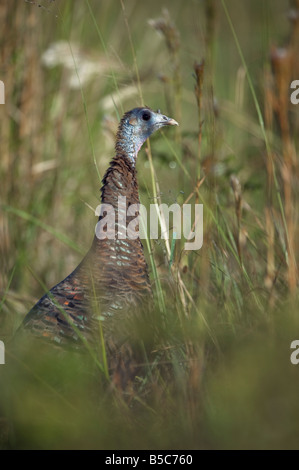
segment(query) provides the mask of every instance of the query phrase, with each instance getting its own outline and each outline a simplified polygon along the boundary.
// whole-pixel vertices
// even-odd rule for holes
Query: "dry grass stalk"
[[[182,86],[180,64],[180,33],[171,19],[168,11],[165,7],[162,12],[162,17],[157,19],[152,19],[148,21],[149,25],[162,35],[165,40],[167,48],[169,53],[172,66],[172,78],[174,90],[174,102],[175,104],[173,112],[176,117],[178,122],[181,122],[181,106]],[[176,131],[177,140],[181,141],[180,132],[179,127]]]
[[[266,159],[267,184],[266,193],[266,202],[265,215],[266,223],[265,227],[267,240],[267,261],[265,282],[265,286],[271,291],[275,277],[275,233],[273,217],[272,215],[273,211],[273,163],[274,155],[267,152]],[[265,126],[269,136],[272,136],[273,124],[274,103],[275,99],[273,95],[273,76],[267,68],[264,74],[264,84],[265,82],[264,91],[265,95],[264,100],[264,106]]]
[[[242,209],[242,194],[241,185],[238,179],[235,175],[231,175],[230,182],[231,186],[233,190],[235,201],[235,210],[237,222],[237,234],[235,238],[237,246],[238,254],[241,264],[242,262],[242,249],[244,245],[244,232],[241,225]]]
[[[283,161],[281,167],[281,176],[283,181],[284,195],[284,209],[286,225],[287,261],[287,278],[290,291],[294,294],[297,284],[298,273],[295,253],[294,240],[295,230],[294,221],[295,201],[292,189],[293,175],[296,171],[296,157],[293,140],[292,139],[288,114],[290,105],[289,88],[294,68],[293,64],[295,59],[292,48],[288,47],[282,48],[273,48],[271,52],[271,59],[275,84],[275,110],[278,120],[281,134],[282,148],[282,155]]]
[[[198,118],[199,127],[198,132],[198,179],[200,179],[200,165],[201,151],[202,129],[203,122],[202,117],[202,94],[203,88],[204,70],[205,63],[203,59],[200,63],[194,62],[195,82],[195,95],[197,104]]]

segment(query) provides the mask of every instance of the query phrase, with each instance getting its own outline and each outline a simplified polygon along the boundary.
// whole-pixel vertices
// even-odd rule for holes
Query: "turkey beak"
[[[157,114],[157,123],[159,126],[160,127],[168,125],[179,125],[178,122],[173,119],[161,114]]]
[[[165,118],[166,117],[167,119],[166,125],[175,125],[179,126],[178,122],[176,121],[172,118],[168,118],[165,116],[162,116]]]

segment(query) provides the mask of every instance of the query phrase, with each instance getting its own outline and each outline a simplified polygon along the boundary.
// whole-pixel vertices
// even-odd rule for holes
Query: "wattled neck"
[[[118,130],[115,149],[116,153],[116,156],[122,156],[128,158],[131,163],[133,167],[135,167],[138,153],[142,145],[145,141],[148,136],[139,135],[136,131],[133,125],[130,124],[127,116],[125,115],[121,122]]]

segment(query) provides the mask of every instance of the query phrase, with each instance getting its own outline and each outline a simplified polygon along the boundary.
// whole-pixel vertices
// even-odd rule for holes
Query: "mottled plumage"
[[[129,311],[138,311],[151,292],[147,266],[140,239],[119,239],[116,233],[116,239],[100,239],[95,235],[91,248],[81,263],[72,273],[43,296],[26,316],[23,324],[24,328],[39,336],[41,336],[60,344],[70,344],[81,345],[81,335],[93,345],[99,341],[99,322],[101,322],[108,345],[113,344],[113,333],[115,325],[121,321]],[[148,108],[135,108],[124,115],[120,123],[116,139],[115,155],[103,179],[101,202],[114,208],[116,217],[116,229],[121,222],[121,216],[118,212],[118,197],[126,198],[126,211],[131,204],[139,204],[138,186],[135,167],[138,151],[146,139],[155,131],[165,125],[178,124],[174,120],[155,112]],[[126,226],[135,218],[137,214],[127,217]],[[105,211],[99,218],[99,223],[105,216]]]

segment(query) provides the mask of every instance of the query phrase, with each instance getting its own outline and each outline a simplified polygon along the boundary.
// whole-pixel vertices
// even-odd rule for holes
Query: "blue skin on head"
[[[149,108],[145,107],[141,108],[135,108],[124,115],[120,123],[117,139],[116,150],[117,154],[121,153],[128,157],[135,166],[138,153],[142,145],[151,134],[162,127],[168,125],[178,125],[178,123],[173,119],[161,114],[160,112],[155,112]]]

